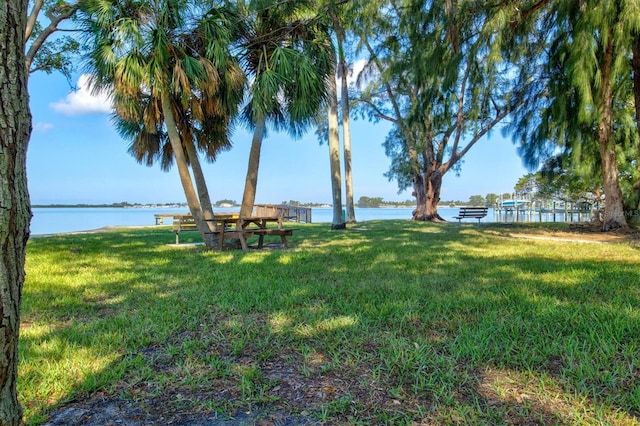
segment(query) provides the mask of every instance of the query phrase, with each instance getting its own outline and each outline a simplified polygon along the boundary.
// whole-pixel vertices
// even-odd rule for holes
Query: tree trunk
[[[213,231],[217,231],[216,227],[216,223],[213,219],[215,218],[209,193],[205,178],[201,166],[197,152],[193,143],[192,142],[186,144],[187,151],[197,190],[200,205],[205,223],[209,231],[203,238],[207,247],[217,246],[217,241],[212,233]]]
[[[426,171],[424,175],[420,175],[413,179],[414,189],[413,195],[416,197],[417,206],[413,213],[413,219],[416,220],[436,222],[446,222],[446,220],[439,215],[437,209],[440,198],[443,174],[438,171]]]
[[[266,118],[260,117],[257,121],[252,140],[245,183],[243,196],[240,213],[240,216],[245,217],[251,216],[252,214],[256,196],[259,167],[261,152],[261,146],[264,136],[266,125]]]
[[[635,106],[635,115],[637,128],[640,134],[640,33],[634,35],[632,45],[632,59],[633,81],[633,87]]]
[[[355,209],[354,204],[351,149],[350,114],[348,86],[348,68],[345,57],[344,48],[344,31],[338,16],[335,14],[333,20],[337,38],[339,61],[338,66],[341,83],[341,96],[340,103],[342,115],[343,146],[344,158],[345,181],[346,221],[351,224],[356,223]]]
[[[350,115],[349,104],[348,87],[346,73],[346,63],[342,61],[343,67],[341,100],[342,118],[343,142],[345,178],[346,214],[347,223],[356,223],[353,189],[352,162],[351,140],[350,123]]]
[[[331,229],[345,229],[346,225],[343,219],[342,213],[341,179],[340,164],[339,141],[338,127],[336,82],[334,74],[327,77],[328,100],[328,139],[331,179],[333,216]]]
[[[13,0],[0,2],[0,94],[0,247],[0,321],[0,425],[19,425],[22,418],[22,411],[18,401],[16,387],[18,360],[18,347],[21,298],[25,275],[24,267],[31,215],[26,173],[26,153],[31,130],[31,122],[24,51],[24,36],[27,12],[27,0]]]
[[[632,58],[633,80],[633,87],[635,106],[635,113],[636,125],[638,129],[638,133],[640,134],[640,33],[636,33],[633,38],[632,47]],[[640,181],[634,187],[636,194],[640,194]],[[640,211],[640,197],[639,195],[635,208]],[[640,162],[637,166],[639,173],[640,171]],[[640,218],[634,217],[637,222]]]
[[[602,67],[602,85],[600,113],[600,120],[598,126],[598,140],[600,153],[606,206],[603,222],[603,232],[628,227],[624,211],[623,199],[618,179],[618,170],[615,140],[613,134],[613,92],[612,88],[613,48],[611,38],[604,52]]]
[[[420,175],[414,175],[412,179],[414,190],[412,194],[416,199],[416,208],[413,212],[413,220],[423,221],[427,221],[427,207],[426,209],[427,202],[426,187],[425,182],[423,176],[419,174]]]
[[[173,150],[177,168],[190,212],[207,247],[212,248],[208,243],[212,240],[208,237],[209,231],[208,226],[204,220],[198,196],[195,190],[181,139],[177,129],[169,92],[166,88],[161,94],[161,98],[162,110],[170,143]]]
[[[442,176],[444,175],[437,170],[430,173],[428,180],[427,191],[427,220],[435,222],[446,222],[446,220],[440,216],[437,209],[439,203],[442,184]]]

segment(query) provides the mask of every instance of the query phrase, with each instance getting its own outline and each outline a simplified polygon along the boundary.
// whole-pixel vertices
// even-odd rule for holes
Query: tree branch
[[[464,107],[466,86],[469,76],[472,64],[470,60],[467,64],[464,75],[461,82],[461,86],[459,95],[457,116],[456,117],[456,133],[452,150],[452,158],[456,156],[459,143],[462,133],[463,124],[465,120],[464,115]]]
[[[415,174],[419,174],[419,165],[417,155],[416,144],[402,116],[401,111],[390,85],[388,81],[384,78],[383,83],[387,92],[387,95],[392,105],[397,120],[396,124],[401,130],[406,144],[407,144],[409,153],[411,173]],[[382,75],[383,67],[368,40],[362,33],[360,37],[379,71]]]
[[[50,35],[58,30],[58,25],[63,21],[73,16],[78,9],[78,4],[70,5],[66,5],[58,8],[54,8],[47,10],[46,14],[51,20],[50,24],[38,35],[29,48],[28,52],[26,53],[25,64],[27,73],[31,72],[31,66],[39,49],[40,49]]]
[[[359,101],[367,105],[372,109],[374,110],[375,115],[384,120],[391,122],[395,124],[398,124],[398,120],[384,113],[371,101],[367,99],[364,99],[360,98]]]
[[[28,40],[31,36],[38,16],[43,6],[44,0],[35,0],[33,7],[31,11],[28,16],[25,31],[25,40]]]

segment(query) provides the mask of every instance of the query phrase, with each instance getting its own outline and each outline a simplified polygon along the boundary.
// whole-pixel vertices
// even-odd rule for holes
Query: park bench
[[[453,218],[456,219],[461,223],[461,220],[469,218],[477,219],[479,224],[481,219],[487,216],[488,211],[488,207],[460,207],[458,215]]]

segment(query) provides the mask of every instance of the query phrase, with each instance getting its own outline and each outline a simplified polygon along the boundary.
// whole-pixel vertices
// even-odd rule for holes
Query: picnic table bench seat
[[[456,219],[461,223],[461,220],[469,218],[477,219],[479,224],[481,219],[487,216],[488,211],[488,207],[460,207],[458,215],[453,218]]]
[[[173,215],[172,230],[176,236],[176,245],[179,244],[179,236],[180,232],[185,231],[198,231],[197,225],[193,217],[186,215]]]
[[[262,248],[264,243],[264,235],[279,236],[281,239],[281,246],[284,248],[288,248],[286,237],[288,236],[292,236],[294,231],[299,230],[296,228],[264,228],[260,229],[251,229],[250,231],[259,236],[258,248]]]

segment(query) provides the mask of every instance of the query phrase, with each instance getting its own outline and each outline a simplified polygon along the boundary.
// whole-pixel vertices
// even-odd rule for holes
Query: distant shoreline
[[[30,207],[35,208],[185,208],[188,206],[185,204],[176,203],[166,204],[140,204],[117,203],[113,204],[34,204]]]
[[[186,203],[149,204],[112,203],[114,204],[33,204],[31,208],[156,208],[160,209],[175,208],[189,208]],[[354,206],[358,208],[379,208],[383,209],[388,208],[411,208],[416,206],[413,206],[398,204],[382,204],[384,205],[362,207]],[[331,204],[311,203],[308,205],[293,206],[296,207],[321,208],[331,208]],[[438,205],[438,208],[458,208],[460,205]],[[224,205],[219,208],[239,208],[239,205],[231,206]]]
[[[150,204],[113,203],[115,204],[35,204],[30,207],[35,208],[157,208],[161,209],[172,208],[189,208],[186,203],[151,204]],[[292,207],[319,208],[331,208],[331,204],[317,203],[309,203],[311,204],[298,205]],[[386,205],[362,207],[354,206],[358,208],[408,208],[413,206],[390,204],[384,204]],[[224,205],[222,206],[214,206],[214,208],[239,208],[241,205]]]

